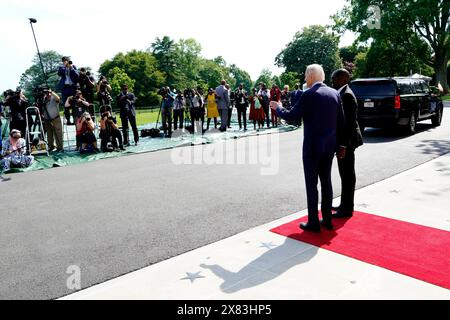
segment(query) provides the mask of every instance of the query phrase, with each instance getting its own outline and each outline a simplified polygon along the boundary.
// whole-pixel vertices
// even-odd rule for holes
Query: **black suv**
[[[414,134],[416,130],[416,123],[420,121],[431,119],[433,126],[440,126],[443,112],[443,103],[441,98],[437,95],[431,92],[429,87],[425,80],[408,77],[396,77],[394,78],[384,78],[358,79],[351,82],[350,86],[358,100],[358,120],[362,133],[365,127],[375,127],[379,128],[397,126],[401,126],[410,134]]]

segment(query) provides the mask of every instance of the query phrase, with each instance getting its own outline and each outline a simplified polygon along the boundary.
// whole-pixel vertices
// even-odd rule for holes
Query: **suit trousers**
[[[220,129],[225,130],[227,129],[228,121],[229,109],[227,108],[225,109],[220,109],[219,111],[221,118],[221,125]]]
[[[356,182],[355,163],[355,150],[352,148],[348,148],[346,151],[346,155],[344,159],[338,160],[339,171],[340,173],[342,186],[341,197],[341,203],[339,209],[344,212],[353,212],[354,208],[354,198]]]
[[[129,143],[129,136],[128,131],[129,127],[128,122],[129,122],[132,128],[135,142],[136,144],[139,140],[139,133],[137,127],[136,120],[136,116],[134,115],[130,112],[126,113],[128,114],[121,114],[121,118],[123,135],[123,142],[125,145]]]
[[[304,154],[303,157],[304,170],[307,194],[308,212],[308,221],[313,225],[319,225],[318,208],[318,188],[317,190],[318,181],[320,178],[321,188],[322,202],[321,204],[322,216],[325,221],[331,221],[332,207],[333,193],[331,177],[331,170],[334,157],[334,153],[321,153],[316,154]]]

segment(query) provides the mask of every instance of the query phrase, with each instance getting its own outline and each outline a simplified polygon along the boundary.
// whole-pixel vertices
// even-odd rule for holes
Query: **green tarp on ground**
[[[48,157],[45,155],[35,156],[35,161],[30,167],[22,169],[11,169],[2,173],[12,173],[33,171],[46,169],[56,167],[68,166],[110,158],[125,156],[131,154],[150,152],[184,146],[190,146],[194,144],[208,144],[233,139],[251,136],[292,131],[297,129],[297,127],[286,125],[281,125],[277,128],[265,129],[258,131],[251,129],[245,132],[240,130],[236,122],[232,120],[232,129],[228,129],[229,131],[222,133],[215,130],[207,131],[203,136],[199,134],[193,135],[188,132],[181,133],[181,131],[174,133],[174,138],[140,138],[139,145],[127,147],[126,151],[106,153],[82,154],[76,151],[67,151],[63,153],[51,153]],[[74,128],[69,128],[71,132],[64,132],[65,146],[67,146],[66,138],[73,143],[74,139]],[[140,127],[139,130],[155,127],[153,123],[145,126]],[[133,141],[131,134],[130,141]]]

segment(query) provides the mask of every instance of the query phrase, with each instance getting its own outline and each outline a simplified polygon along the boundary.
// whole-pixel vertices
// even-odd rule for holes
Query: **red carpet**
[[[320,234],[305,232],[299,228],[299,223],[307,221],[307,217],[297,220],[273,229],[272,232],[350,257],[418,279],[450,290],[450,232],[405,222],[364,213],[357,212],[351,219],[339,219],[333,220],[335,231],[328,231],[323,228]]]

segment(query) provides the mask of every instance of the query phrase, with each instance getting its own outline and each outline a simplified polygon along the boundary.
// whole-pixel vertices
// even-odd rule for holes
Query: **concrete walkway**
[[[157,299],[170,300],[263,299],[450,299],[450,290],[440,287],[335,253],[271,233],[270,229],[304,216],[306,212],[302,211],[209,245],[62,298],[63,299]],[[356,191],[356,210],[443,230],[450,231],[450,153],[388,179]],[[422,259],[428,258],[425,251]],[[335,205],[340,202],[335,198]]]

